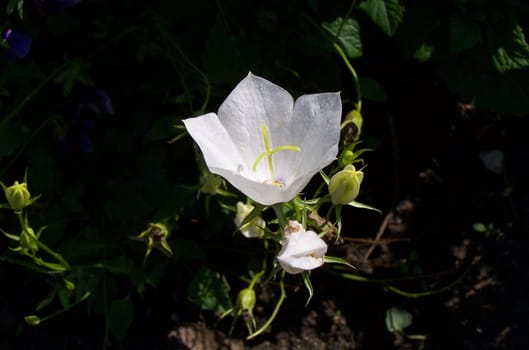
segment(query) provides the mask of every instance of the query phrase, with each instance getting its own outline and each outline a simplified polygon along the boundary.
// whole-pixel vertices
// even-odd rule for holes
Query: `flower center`
[[[263,135],[265,149],[257,158],[253,164],[252,169],[255,172],[258,164],[262,159],[266,157],[267,162],[270,176],[271,179],[266,180],[264,183],[274,185],[280,187],[284,187],[285,183],[281,180],[275,179],[273,168],[272,155],[280,151],[293,151],[300,152],[300,147],[291,145],[284,145],[276,147],[271,150],[270,145],[266,126],[263,123],[261,126],[261,131]]]

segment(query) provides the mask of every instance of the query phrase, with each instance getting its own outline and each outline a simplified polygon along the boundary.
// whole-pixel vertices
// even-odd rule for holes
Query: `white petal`
[[[340,135],[340,128],[342,108],[339,93],[324,93],[301,96],[296,102],[294,108],[294,119],[300,120],[309,125],[305,133],[303,142],[301,144],[303,158],[300,160],[298,176],[310,173],[315,173],[335,160],[338,150],[338,146]]]
[[[183,120],[186,129],[201,149],[206,163],[211,172],[221,175],[219,171],[235,173],[241,168],[243,162],[238,150],[232,141],[230,136],[220,122],[216,114],[212,113]]]
[[[324,256],[327,250],[327,246],[323,240],[315,233],[311,231],[305,231],[301,225],[295,221],[291,221],[285,231],[283,246],[277,257],[279,263],[286,272],[293,274],[300,273],[306,270],[312,270],[324,264]]]
[[[282,141],[282,137],[289,129],[289,122],[292,116],[293,106],[293,99],[287,91],[267,80],[249,73],[247,77],[240,82],[221,105],[218,112],[219,119],[231,137],[234,143],[239,150],[242,157],[250,167],[260,154],[265,150],[263,136],[261,130],[261,125],[265,125],[268,130],[272,149],[278,145],[275,140]],[[257,165],[259,169],[268,172],[265,159]],[[281,132],[277,130],[286,130]]]
[[[282,188],[271,184],[267,184],[263,182],[257,182],[251,179],[246,178],[235,173],[219,169],[216,169],[216,173],[222,176],[236,188],[253,200],[264,205],[272,205],[278,203],[286,202],[293,198],[298,192],[294,192],[289,188]]]

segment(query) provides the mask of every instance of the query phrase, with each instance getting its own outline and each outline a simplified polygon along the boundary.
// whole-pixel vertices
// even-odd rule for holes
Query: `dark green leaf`
[[[207,268],[202,268],[188,286],[188,294],[191,300],[198,304],[203,310],[210,310],[215,312],[221,314],[232,307],[228,292],[229,290],[229,286],[223,277],[219,273]]]
[[[360,8],[364,10],[368,16],[383,32],[389,36],[394,36],[399,24],[402,20],[404,11],[403,7],[398,0],[368,0],[360,3]]]
[[[358,21],[352,18],[348,18],[344,20],[340,17],[332,22],[324,22],[322,25],[325,30],[334,37],[343,48],[348,57],[352,59],[362,56],[362,43],[360,35],[360,27]]]
[[[110,329],[113,335],[120,341],[124,339],[126,335],[128,329],[132,321],[134,316],[131,301],[127,298],[123,298],[125,299],[115,301],[111,303],[109,308],[108,315],[108,320]]]
[[[459,96],[464,102],[474,104],[477,108],[491,110],[502,113],[526,114],[529,113],[529,82],[529,69],[518,70],[514,70],[503,73],[496,72],[492,67],[482,66],[478,62],[470,61],[468,62],[451,62],[439,67],[439,71],[451,91]]]
[[[170,245],[176,259],[185,260],[200,260],[205,259],[206,256],[204,250],[195,241],[189,240],[179,239],[177,240],[169,240]]]
[[[23,19],[23,8],[24,0],[10,0],[7,5],[6,7],[6,11],[7,15],[10,15],[16,7],[20,18]]]
[[[479,25],[475,22],[459,14],[454,14],[451,19],[450,28],[450,44],[451,52],[455,54],[473,47],[481,41],[482,41],[482,34]]]

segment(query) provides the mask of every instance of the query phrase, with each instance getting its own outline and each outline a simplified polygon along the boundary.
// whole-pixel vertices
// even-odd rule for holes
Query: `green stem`
[[[355,87],[357,95],[357,99],[356,110],[359,112],[361,112],[362,101],[359,80],[358,76],[355,70],[344,52],[340,46],[335,42],[334,41],[333,46],[340,56],[351,73],[354,79]]]
[[[279,284],[281,293],[278,301],[272,313],[269,318],[261,328],[257,330],[246,338],[248,340],[252,339],[264,332],[271,324],[277,315],[279,310],[281,307],[286,297],[286,294],[284,286],[284,281],[285,273],[283,270]]]
[[[51,319],[59,315],[68,311],[74,307],[80,304],[86,300],[91,294],[90,292],[86,292],[78,301],[52,314],[42,318],[40,318],[40,321],[43,322],[47,320]]]
[[[375,283],[384,285],[384,288],[396,294],[409,298],[417,298],[430,296],[442,293],[453,288],[457,284],[460,282],[464,275],[459,277],[454,281],[442,287],[432,290],[421,292],[410,292],[404,291],[387,283],[396,281],[403,280],[398,278],[392,279],[377,279],[369,278],[353,274],[345,273],[339,273],[333,272],[341,277],[346,279],[360,282]]]
[[[335,35],[335,40],[338,39],[339,35],[340,35],[344,25],[346,21],[350,16],[352,12],[356,5],[357,0],[353,0],[348,10],[342,20]]]
[[[24,234],[25,234],[36,243],[38,247],[54,258],[62,266],[66,269],[69,269],[70,267],[67,261],[59,254],[54,251],[42,242],[29,231],[27,226],[24,221],[22,212],[17,214],[19,223]]]

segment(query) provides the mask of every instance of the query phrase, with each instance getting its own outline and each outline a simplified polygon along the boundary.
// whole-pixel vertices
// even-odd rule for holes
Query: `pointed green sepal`
[[[381,210],[380,210],[369,205],[354,201],[352,201],[346,204],[347,205],[357,208],[370,210],[375,211],[381,214],[382,214]]]
[[[344,265],[350,268],[355,269],[357,268],[355,267],[345,260],[341,258],[337,257],[330,256],[326,256],[325,255],[324,260],[325,263],[336,264]]]
[[[309,292],[309,296],[305,305],[307,307],[310,302],[310,301],[312,298],[314,293],[311,281],[310,280],[310,275],[308,271],[303,271],[302,274],[303,281],[308,292]]]

